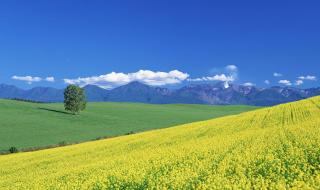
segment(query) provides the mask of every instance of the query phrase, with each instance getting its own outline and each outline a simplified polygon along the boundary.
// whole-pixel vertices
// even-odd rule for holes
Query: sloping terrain
[[[143,133],[65,147],[34,152],[0,156],[0,189],[140,189],[151,188],[165,189],[284,189],[288,188],[305,189],[320,189],[320,97],[315,97],[297,102],[266,108],[231,116],[193,123],[171,128],[152,131]]]
[[[111,137],[149,130],[169,127],[181,124],[229,115],[239,113],[258,108],[249,106],[216,106],[194,105],[158,105],[127,103],[88,103],[86,110],[77,116],[72,115],[64,111],[63,104],[51,104],[31,103],[8,100],[0,100],[0,153],[7,151],[11,147],[16,147],[20,149],[79,142],[97,139],[103,137]]]

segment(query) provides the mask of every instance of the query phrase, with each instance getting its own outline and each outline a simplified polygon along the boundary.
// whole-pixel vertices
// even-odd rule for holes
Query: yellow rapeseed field
[[[320,189],[320,96],[301,101],[258,110],[236,115],[206,121],[187,124],[181,126],[110,139],[51,149],[34,152],[13,154],[0,156],[0,189],[140,189],[296,189]]]

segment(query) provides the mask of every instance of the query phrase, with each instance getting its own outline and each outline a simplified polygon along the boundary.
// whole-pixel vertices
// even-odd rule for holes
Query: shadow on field
[[[52,112],[66,114],[71,115],[73,114],[65,111],[56,110],[47,108],[43,108],[39,107],[38,109],[47,111],[51,111]]]

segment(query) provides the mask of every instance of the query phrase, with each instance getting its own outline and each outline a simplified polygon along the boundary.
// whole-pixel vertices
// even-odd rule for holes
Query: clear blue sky
[[[163,0],[117,0],[113,1],[107,0],[74,1],[70,0],[19,0],[1,0],[0,5],[0,83],[14,84],[24,88],[29,88],[35,86],[46,86],[61,87],[65,86],[63,79],[74,79],[80,77],[88,77],[88,81],[94,81],[93,76],[105,75],[113,71],[119,73],[135,73],[140,70],[144,70],[168,72],[175,70],[188,74],[190,79],[226,75],[230,75],[225,67],[234,64],[237,68],[235,82],[240,84],[248,82],[261,86],[267,86],[264,81],[269,79],[270,85],[278,85],[279,80],[289,80],[294,87],[298,76],[304,76],[302,87],[320,86],[318,81],[306,76],[320,77],[320,1],[243,1]],[[41,77],[42,81],[29,84],[24,81],[11,79],[13,76],[22,77],[26,76]],[[50,76],[55,77],[55,82],[48,82],[43,79]],[[275,72],[283,74],[277,77],[273,76]],[[180,79],[185,84],[187,79]]]

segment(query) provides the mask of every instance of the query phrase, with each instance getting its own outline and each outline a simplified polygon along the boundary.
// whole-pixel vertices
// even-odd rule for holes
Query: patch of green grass
[[[131,103],[88,103],[86,110],[79,115],[72,115],[64,111],[63,104],[50,104],[32,103],[9,100],[0,100],[0,151],[6,151],[11,147],[17,147],[19,150],[28,148],[39,147],[43,147],[53,145],[57,145],[62,142],[71,143],[86,141],[104,137],[109,137],[122,135],[155,129],[164,128],[181,124],[229,115],[236,114],[246,111],[257,109],[257,107],[247,106],[218,106],[173,104],[171,105],[158,105]]]

